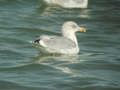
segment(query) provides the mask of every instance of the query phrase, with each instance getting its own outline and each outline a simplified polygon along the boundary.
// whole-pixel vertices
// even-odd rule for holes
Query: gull
[[[88,6],[88,0],[43,0],[49,5],[57,5],[61,6],[65,8],[87,8]]]
[[[44,52],[52,53],[67,54],[71,55],[72,54],[78,54],[79,52],[79,46],[77,40],[76,35],[75,33],[79,31],[82,32],[86,32],[86,29],[77,25],[75,22],[71,21],[69,21],[65,22],[62,26],[62,35],[60,36],[52,35],[54,36],[48,35],[44,35],[40,36],[40,38],[34,41],[32,41],[33,44],[37,44],[40,48],[42,48],[41,50]]]

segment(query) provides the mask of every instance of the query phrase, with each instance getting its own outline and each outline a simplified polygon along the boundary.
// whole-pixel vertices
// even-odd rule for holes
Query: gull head
[[[86,29],[77,25],[78,24],[72,21],[68,21],[64,23],[62,27],[62,31],[65,32],[69,32],[74,33],[79,31],[82,32],[86,32]]]

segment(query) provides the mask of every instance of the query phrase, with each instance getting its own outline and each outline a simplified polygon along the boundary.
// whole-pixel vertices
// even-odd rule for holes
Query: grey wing
[[[40,37],[40,39],[44,45],[45,47],[53,49],[71,49],[76,47],[76,44],[71,40],[64,37],[54,36],[44,36]]]

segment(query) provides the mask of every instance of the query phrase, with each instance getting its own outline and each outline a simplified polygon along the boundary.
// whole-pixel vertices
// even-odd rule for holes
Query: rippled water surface
[[[89,0],[89,4],[88,9],[67,9],[56,6],[49,7],[41,0],[0,0],[0,90],[113,90],[120,89],[120,0]],[[65,55],[59,56],[55,56],[42,54],[39,50],[29,43],[30,40],[34,40],[42,34],[57,35],[61,35],[61,25],[66,21],[72,21],[70,20],[77,22],[79,25],[87,28],[87,33],[77,33],[78,43],[79,41],[80,53],[76,56],[69,56]]]

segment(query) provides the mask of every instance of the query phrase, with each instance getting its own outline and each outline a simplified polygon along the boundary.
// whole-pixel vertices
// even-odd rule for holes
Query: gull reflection
[[[86,19],[90,18],[91,15],[90,14],[91,10],[87,9],[83,10],[80,10],[77,15],[77,17],[82,18],[88,18]]]
[[[44,17],[48,16],[52,16],[56,17],[54,16],[59,17],[63,17],[63,18],[65,17],[70,18],[68,17],[73,18],[88,18],[86,19],[90,18],[91,14],[91,9],[81,9],[79,8],[75,9],[77,8],[68,9],[54,6],[52,7],[47,7],[47,6],[43,4],[44,5],[39,6],[41,7],[36,8],[36,13],[37,13]]]
[[[72,73],[72,70],[70,68],[66,67],[56,67],[56,69],[60,70],[65,73]]]
[[[64,73],[69,74],[74,76],[78,75],[74,72],[74,70],[71,66],[78,63],[84,62],[84,59],[80,59],[80,56],[78,55],[70,56],[72,55],[57,55],[53,56],[52,54],[40,54],[42,53],[39,54],[35,57],[31,59],[31,62],[33,62],[38,64],[39,62],[39,64],[46,65],[53,68],[58,70]]]

